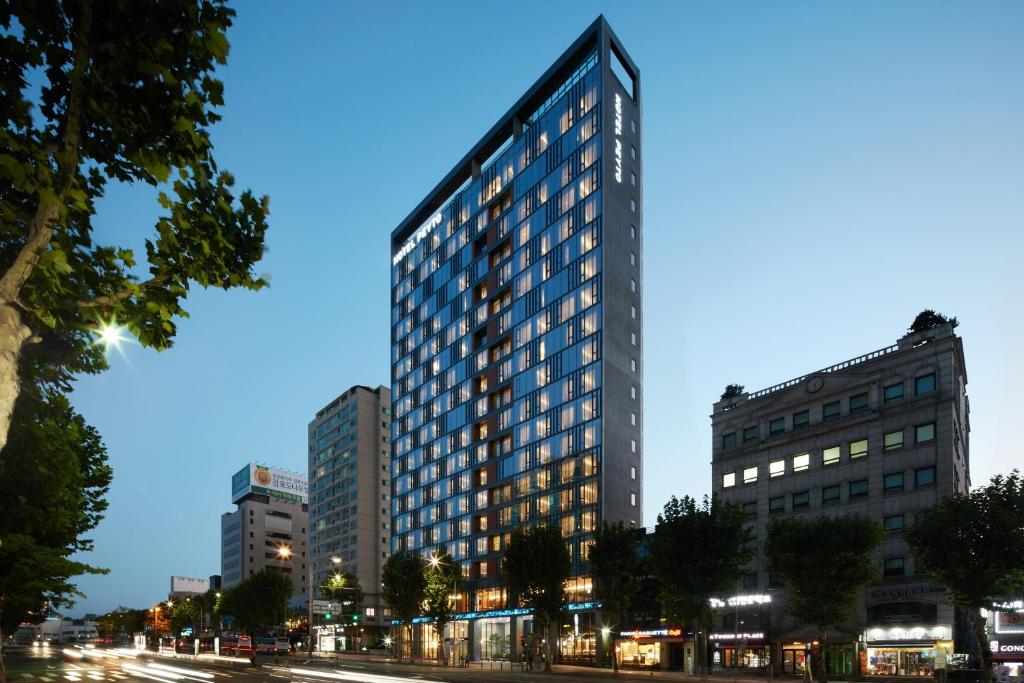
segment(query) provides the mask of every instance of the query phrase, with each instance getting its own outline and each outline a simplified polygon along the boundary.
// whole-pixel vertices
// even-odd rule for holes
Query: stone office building
[[[939,585],[919,571],[901,533],[918,511],[930,507],[945,495],[969,490],[969,408],[963,346],[950,325],[906,335],[893,345],[768,388],[721,400],[713,408],[713,491],[725,500],[742,506],[762,547],[768,522],[773,515],[867,515],[883,525],[888,534],[876,553],[880,580],[866,589],[853,621],[836,629],[825,650],[828,668],[836,674],[923,675],[943,667],[957,640],[958,618]],[[792,623],[785,611],[784,594],[768,574],[764,558],[759,556],[750,567],[744,591],[771,597],[771,603],[756,602],[756,616],[747,608],[723,616],[715,655],[719,666],[764,668],[770,660],[777,672],[800,673],[820,647],[810,626]],[[761,635],[756,646],[739,647],[737,639]]]

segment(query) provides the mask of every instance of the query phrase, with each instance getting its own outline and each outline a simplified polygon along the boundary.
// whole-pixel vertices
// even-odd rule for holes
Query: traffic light
[[[353,614],[352,617],[352,621],[353,623],[357,623],[358,621],[358,616],[357,614]]]
[[[326,621],[327,619],[328,621],[332,618],[332,614],[330,612],[326,612],[324,616]]]

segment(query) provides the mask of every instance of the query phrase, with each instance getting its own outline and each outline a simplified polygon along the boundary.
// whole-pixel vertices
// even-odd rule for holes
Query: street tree
[[[821,516],[812,518],[796,517],[776,517],[769,522],[764,550],[770,574],[782,583],[787,597],[787,609],[797,622],[817,627],[821,653],[817,659],[818,676],[821,683],[826,681],[826,659],[824,654],[829,630],[851,618],[865,586],[879,577],[879,570],[873,554],[886,533],[877,522],[865,516]]]
[[[322,597],[340,605],[337,615],[338,623],[342,626],[343,633],[347,633],[349,629],[358,629],[358,616],[364,603],[364,594],[357,575],[351,572],[345,571],[332,574],[319,588]]]
[[[280,572],[264,569],[247,578],[239,584],[223,592],[221,613],[231,616],[240,629],[250,633],[265,631],[285,621],[287,603],[292,594],[293,585],[290,579]]]
[[[0,33],[2,37],[0,171],[0,449],[7,443],[16,399],[23,385],[20,359],[25,350],[44,341],[49,331],[64,332],[70,357],[93,356],[92,341],[99,333],[112,342],[122,325],[143,344],[163,350],[173,344],[176,317],[185,316],[184,302],[193,286],[260,289],[267,281],[252,270],[263,254],[269,199],[234,189],[234,177],[217,165],[209,132],[223,103],[223,85],[213,74],[227,62],[227,32],[235,13],[220,0],[101,2],[93,0],[38,0],[0,3]],[[93,217],[110,184],[154,187],[159,216],[146,246],[145,268],[126,245],[106,244],[94,232]]]
[[[514,529],[502,556],[502,573],[506,580],[510,598],[521,606],[531,608],[534,612],[535,633],[545,641],[545,671],[551,671],[552,650],[551,625],[558,624],[566,603],[565,583],[571,572],[571,558],[559,528],[552,526],[541,526]]]
[[[102,615],[97,618],[97,632],[101,637],[110,639],[116,644],[127,641],[132,634],[143,631],[146,627],[147,622],[151,622],[151,613],[145,609],[135,609],[122,606],[114,610]]]
[[[107,452],[98,433],[70,405],[51,359],[59,354],[61,339],[50,333],[45,344],[33,348],[20,359],[27,383],[15,406],[9,440],[0,453],[0,498],[3,502],[3,513],[0,517],[0,681],[4,678],[2,645],[5,633],[10,633],[20,622],[41,622],[49,609],[71,606],[80,594],[72,580],[77,575],[107,571],[80,561],[81,554],[91,551],[94,545],[85,535],[99,523],[107,506],[105,499],[113,475],[107,463]]]
[[[597,530],[590,548],[589,557],[594,585],[594,596],[602,603],[602,611],[612,617],[611,634],[616,637],[623,622],[625,613],[630,607],[640,588],[640,572],[639,541],[636,530],[627,526],[620,521],[613,524],[606,522]],[[618,672],[618,658],[613,655],[613,671]]]
[[[988,484],[966,493],[956,493],[944,498],[931,508],[917,513],[914,522],[903,534],[919,567],[948,588],[953,604],[970,616],[981,655],[981,666],[985,680],[991,680],[992,655],[985,632],[985,622],[978,614],[982,608],[992,610],[993,603],[1019,593],[1024,583],[1024,565],[1020,562],[1024,554],[1024,479],[1017,469],[1007,475],[995,475]]]
[[[736,589],[754,552],[749,546],[751,537],[741,507],[723,502],[717,495],[709,499],[706,495],[701,503],[689,496],[679,499],[673,496],[666,504],[658,519],[650,545],[649,563],[657,583],[664,616],[679,624],[694,624],[694,633],[706,632],[711,620],[710,599]],[[705,674],[706,639],[698,642],[698,659],[702,678]]]
[[[460,574],[459,566],[450,554],[446,553],[441,555],[432,555],[425,566],[425,576],[426,580],[424,597],[425,615],[432,619],[437,639],[437,658],[445,664],[449,663],[445,646],[445,631],[447,626],[453,619],[455,607],[453,596],[457,593]]]
[[[382,596],[396,619],[402,623],[400,633],[404,633],[397,646],[398,659],[401,660],[403,649],[408,642],[411,646],[411,630],[412,620],[422,609],[425,598],[426,582],[424,558],[408,550],[390,555],[383,565],[381,577],[382,585]]]

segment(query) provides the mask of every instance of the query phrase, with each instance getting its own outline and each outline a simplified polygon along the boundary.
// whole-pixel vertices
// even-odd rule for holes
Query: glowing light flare
[[[131,341],[129,337],[125,336],[126,327],[117,324],[116,319],[109,322],[102,322],[94,332],[96,339],[94,343],[104,345],[108,351],[112,349],[120,350],[122,344]]]

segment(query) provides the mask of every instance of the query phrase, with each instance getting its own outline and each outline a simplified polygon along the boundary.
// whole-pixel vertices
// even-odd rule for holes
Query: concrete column
[[[467,626],[467,657],[468,661],[475,661],[480,659],[480,645],[479,641],[480,635],[480,630],[477,620],[469,620]]]
[[[514,616],[510,618],[509,632],[510,638],[510,661],[516,663],[521,661],[522,655],[519,639],[522,632],[522,617]]]

